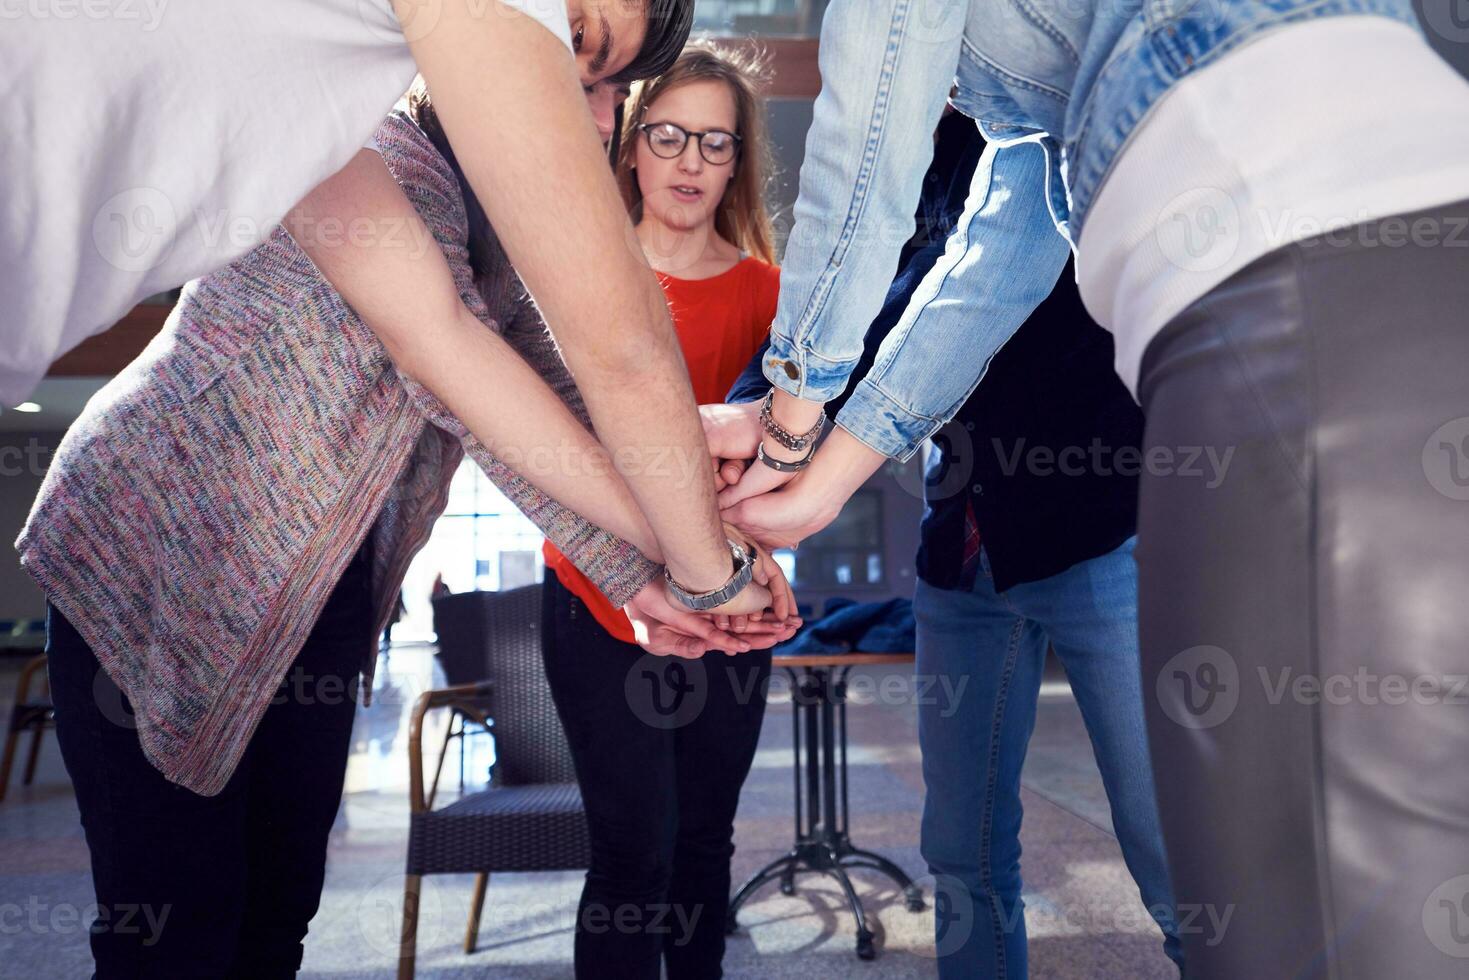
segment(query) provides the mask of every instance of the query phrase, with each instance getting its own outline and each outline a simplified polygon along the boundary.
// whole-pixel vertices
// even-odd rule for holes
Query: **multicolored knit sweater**
[[[395,370],[382,345],[281,228],[236,263],[188,285],[164,328],[142,355],[93,398],[61,444],[17,544],[23,565],[87,642],[134,707],[141,744],[149,760],[170,780],[206,796],[222,790],[347,563],[369,533],[375,534],[373,590],[379,631],[392,612],[406,568],[445,506],[451,476],[466,451],[527,516],[619,606],[655,576],[657,568],[631,546],[559,506],[500,463],[423,387]],[[587,424],[585,410],[543,322],[502,254],[492,273],[475,284],[468,264],[466,215],[455,174],[419,128],[400,110],[387,119],[376,134],[376,147],[446,255],[465,304],[520,351]],[[372,652],[363,650],[370,690]]]

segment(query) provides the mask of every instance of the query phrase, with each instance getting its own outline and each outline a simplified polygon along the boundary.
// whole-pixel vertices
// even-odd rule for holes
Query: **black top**
[[[953,419],[936,434],[926,482],[926,506],[916,571],[930,586],[965,590],[973,584],[962,575],[965,511],[972,506],[997,589],[1050,577],[1077,563],[1113,551],[1135,532],[1142,415],[1114,371],[1112,338],[1084,310],[1069,262],[1051,295],[992,360],[983,381]],[[954,112],[940,124],[934,160],[924,180],[915,233],[900,257],[899,273],[866,336],[864,355],[851,376],[861,378],[873,364],[879,346],[908,305],[909,297],[943,251],[946,237],[961,216],[971,177],[985,145],[973,122]],[[761,370],[763,346],[731,389],[727,401],[740,402],[762,398],[770,387]],[[834,418],[846,393],[827,405]]]

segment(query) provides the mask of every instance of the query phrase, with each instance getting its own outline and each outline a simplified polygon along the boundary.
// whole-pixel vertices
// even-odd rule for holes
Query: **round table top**
[[[782,667],[826,667],[910,663],[916,658],[913,651],[899,652],[875,652],[798,654],[786,655],[776,654],[772,659],[772,665]]]

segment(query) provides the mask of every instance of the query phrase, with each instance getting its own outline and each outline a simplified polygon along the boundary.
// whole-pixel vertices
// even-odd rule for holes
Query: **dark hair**
[[[493,230],[454,153],[433,108],[427,87],[420,76],[409,91],[407,99],[410,118],[421,128],[454,171],[464,200],[468,221],[468,246],[470,266],[477,280],[489,274],[496,251],[488,244],[494,240]],[[695,0],[644,0],[648,12],[646,33],[640,49],[628,65],[608,81],[623,83],[654,77],[667,70],[679,56],[692,30]],[[614,164],[620,139],[621,113],[619,109],[610,148],[609,165]]]
[[[657,76],[668,70],[679,56],[690,36],[694,15],[694,0],[645,0],[648,7],[647,31],[640,50],[630,63],[611,80],[628,83]]]

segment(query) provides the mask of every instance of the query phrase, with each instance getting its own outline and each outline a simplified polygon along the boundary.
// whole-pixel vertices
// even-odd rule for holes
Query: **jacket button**
[[[800,374],[798,366],[792,361],[787,360],[782,363],[782,366],[789,379],[795,380],[799,378]]]
[[[972,491],[976,494],[982,495],[983,491],[983,487],[981,483],[977,483],[972,486]]]

